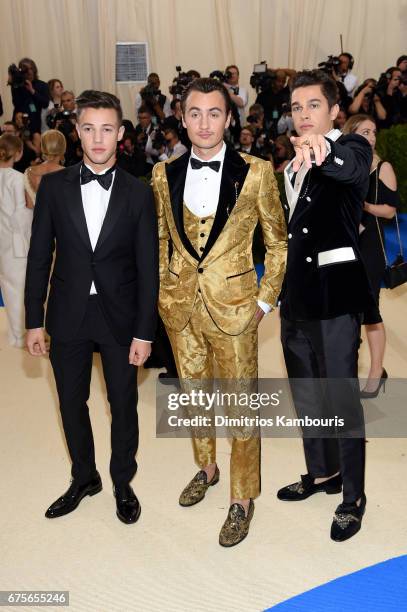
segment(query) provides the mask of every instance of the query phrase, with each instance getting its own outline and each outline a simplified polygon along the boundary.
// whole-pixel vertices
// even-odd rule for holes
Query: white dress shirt
[[[81,191],[83,207],[89,236],[93,252],[97,243],[106,214],[115,178],[116,171],[112,171],[113,178],[110,188],[107,190],[102,187],[97,180],[93,180],[85,184],[81,185]],[[96,288],[92,280],[90,291],[90,295],[97,294]],[[110,169],[108,168],[96,174],[104,174]],[[84,164],[90,171],[95,172],[90,166]],[[146,340],[140,340],[149,343],[152,341]],[[138,340],[136,337],[134,340]]]
[[[97,180],[93,180],[85,184],[81,185],[81,191],[83,207],[86,220],[89,237],[94,252],[107,210],[114,181],[115,171],[113,171],[113,179],[109,190],[104,189]],[[90,292],[91,296],[97,293],[94,282],[92,282]],[[96,174],[105,174],[108,169],[106,169]],[[94,172],[92,168],[85,164],[88,169]]]
[[[184,202],[190,212],[199,217],[206,217],[215,214],[217,209],[219,198],[221,180],[224,160],[226,149],[226,145],[224,142],[221,150],[209,160],[203,160],[191,150],[191,156],[201,161],[220,161],[221,164],[218,173],[207,166],[194,170],[188,162],[188,166],[184,190]],[[261,301],[257,301],[262,310],[266,313],[270,312],[271,306]]]

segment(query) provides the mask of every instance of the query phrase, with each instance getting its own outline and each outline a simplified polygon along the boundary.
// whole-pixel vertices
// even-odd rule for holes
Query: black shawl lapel
[[[92,251],[92,248],[87,228],[86,218],[85,217],[82,200],[80,184],[80,170],[82,162],[69,167],[64,172],[64,178],[66,182],[66,186],[64,192],[64,196],[67,201],[67,208],[74,224],[78,232],[88,249]]]
[[[178,233],[183,244],[186,249],[194,259],[199,260],[199,257],[185,233],[183,218],[183,197],[186,177],[190,155],[189,151],[166,165],[166,172],[169,189],[171,205],[176,226]]]
[[[116,167],[115,176],[106,213],[99,236],[95,249],[95,251],[99,248],[108,237],[112,231],[117,220],[124,207],[126,202],[128,186],[124,172],[121,168]]]
[[[217,240],[233,209],[239,196],[250,167],[238,153],[231,148],[227,148],[225,154],[223,166],[218,204],[213,225],[203,252],[200,258],[200,262],[204,259]]]

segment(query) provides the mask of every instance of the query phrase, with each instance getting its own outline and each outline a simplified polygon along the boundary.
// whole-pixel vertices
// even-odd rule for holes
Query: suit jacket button
[[[201,223],[204,224],[206,223],[206,220],[205,219],[201,219]]]
[[[202,231],[202,233],[200,233],[200,237],[205,237],[205,235]]]
[[[309,203],[311,200],[312,199],[308,196],[307,195],[306,199]]]
[[[201,247],[198,249],[202,252],[205,250],[203,249],[205,248]]]
[[[309,262],[313,261],[312,260],[312,258],[310,257],[306,257],[306,261]]]
[[[288,239],[291,239],[292,238],[292,234],[290,232],[288,235]]]
[[[201,289],[199,288],[198,287],[198,292],[201,293]]]
[[[306,233],[304,234],[308,233],[309,229],[308,231],[308,228],[305,227],[302,229],[303,233]]]
[[[198,268],[198,273],[203,273],[204,271],[204,269],[202,268]]]

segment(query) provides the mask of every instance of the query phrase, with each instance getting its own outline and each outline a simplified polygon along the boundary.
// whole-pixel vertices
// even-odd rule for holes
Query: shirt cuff
[[[150,343],[151,345],[152,341],[150,340],[141,339],[133,337],[133,340],[142,341],[140,342]]]
[[[257,300],[258,306],[263,310],[265,314],[267,314],[272,310],[272,306],[260,300]]]

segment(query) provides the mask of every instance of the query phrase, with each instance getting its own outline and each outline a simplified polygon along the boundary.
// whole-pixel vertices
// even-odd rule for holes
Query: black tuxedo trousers
[[[308,473],[315,478],[330,476],[340,471],[343,481],[343,497],[345,502],[353,502],[361,497],[364,491],[365,447],[363,416],[357,379],[358,350],[360,339],[360,319],[358,315],[348,314],[336,318],[321,320],[293,321],[281,318],[282,345],[296,411],[299,417],[306,415],[324,417],[336,415],[351,420],[351,427],[343,438],[327,437],[310,438],[303,438],[305,456]],[[328,379],[327,384],[328,395],[324,397],[321,393],[313,390],[312,379],[317,379],[314,386],[318,388],[318,379]],[[308,379],[303,385],[300,379]]]
[[[112,334],[106,320],[99,297],[93,294],[88,300],[85,315],[75,338],[65,342],[51,338],[50,357],[56,382],[64,431],[72,463],[72,477],[80,483],[86,483],[93,477],[96,471],[94,443],[87,402],[89,398],[93,353],[96,342],[99,346],[104,376],[111,412],[111,449],[110,473],[115,487],[130,482],[136,472],[137,466],[135,458],[138,445],[137,388],[137,368],[128,362],[129,346],[120,345]]]

